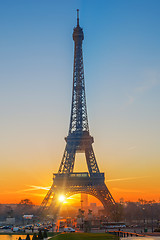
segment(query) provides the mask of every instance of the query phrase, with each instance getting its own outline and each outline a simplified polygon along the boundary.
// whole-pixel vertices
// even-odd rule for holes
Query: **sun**
[[[64,195],[60,195],[59,198],[59,199],[60,202],[64,202],[65,200],[65,196]]]

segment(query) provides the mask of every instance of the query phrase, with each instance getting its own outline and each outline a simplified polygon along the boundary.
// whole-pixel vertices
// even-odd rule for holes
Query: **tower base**
[[[53,215],[55,219],[60,209],[62,203],[59,202],[59,198],[62,194],[65,198],[67,198],[75,194],[82,193],[88,194],[93,196],[97,198],[102,203],[104,207],[105,213],[108,217],[111,217],[115,204],[115,202],[106,185],[104,181],[105,180],[104,173],[96,173],[91,175],[93,176],[90,176],[88,172],[74,172],[76,173],[64,174],[54,174],[53,180],[53,184],[51,188],[41,205],[42,211],[47,210],[47,213]],[[47,206],[48,202],[51,205]]]

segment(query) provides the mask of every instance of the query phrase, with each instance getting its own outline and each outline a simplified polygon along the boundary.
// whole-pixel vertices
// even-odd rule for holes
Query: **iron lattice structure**
[[[69,131],[68,135],[65,139],[66,141],[66,145],[60,166],[57,174],[54,173],[53,184],[48,192],[41,205],[41,211],[49,207],[50,211],[57,212],[57,199],[59,195],[63,193],[66,197],[70,196],[77,193],[84,193],[93,195],[101,201],[104,207],[108,214],[110,213],[115,204],[115,202],[105,183],[104,173],[101,173],[98,166],[93,149],[92,144],[94,141],[92,136],[90,136],[87,112],[85,92],[84,71],[83,63],[82,44],[84,37],[83,31],[79,24],[79,12],[77,9],[77,25],[74,29],[73,33],[74,47],[74,58],[73,81],[72,104]],[[76,173],[73,172],[75,160],[76,152],[80,152],[78,151],[84,152],[88,168],[88,172],[84,172]]]

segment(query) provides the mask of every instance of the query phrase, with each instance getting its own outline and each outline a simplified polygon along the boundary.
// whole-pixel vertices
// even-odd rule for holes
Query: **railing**
[[[89,177],[89,174],[86,172],[82,172],[84,173],[72,173],[68,176],[73,177]]]
[[[73,173],[67,174],[61,173],[63,174],[54,174],[53,173],[54,177],[62,178],[67,177],[67,178],[69,177],[74,178],[78,178],[82,177],[85,178],[83,177],[90,178],[104,178],[104,173],[92,173],[92,175],[91,175],[87,172],[75,172]]]
[[[106,229],[106,233],[111,233],[109,234],[115,235],[119,237],[130,237],[134,236],[139,237],[143,237],[146,235],[144,234],[134,233],[130,232],[120,231],[107,231]]]
[[[95,173],[91,175],[87,172],[74,172],[76,173],[64,174],[55,174],[53,175],[54,181],[55,184],[60,185],[65,182],[70,185],[78,185],[80,184],[90,186],[88,185],[99,184],[97,185],[105,183],[104,182],[104,173]]]

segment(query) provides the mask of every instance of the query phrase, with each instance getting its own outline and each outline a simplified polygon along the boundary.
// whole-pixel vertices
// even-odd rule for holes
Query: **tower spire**
[[[77,27],[79,27],[79,9],[77,9]]]

